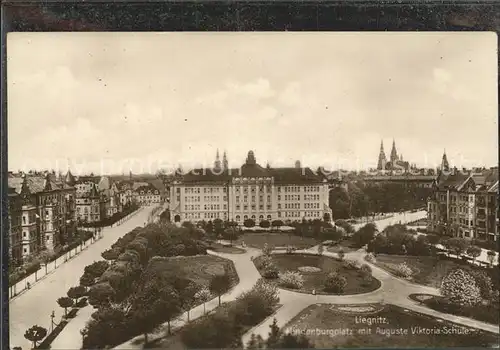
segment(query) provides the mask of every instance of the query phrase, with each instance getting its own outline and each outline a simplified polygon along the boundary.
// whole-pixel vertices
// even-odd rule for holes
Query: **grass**
[[[490,323],[496,325],[500,324],[500,312],[498,304],[485,304],[481,303],[473,306],[461,306],[448,303],[445,298],[440,296],[422,295],[424,300],[420,300],[417,298],[421,295],[413,294],[409,297],[416,301],[421,302],[428,307],[437,311],[450,314],[472,318],[479,321]]]
[[[342,295],[366,293],[380,288],[380,283],[377,279],[373,278],[371,283],[367,284],[363,284],[363,279],[358,270],[347,269],[343,267],[342,262],[330,257],[316,255],[298,254],[276,254],[271,256],[279,272],[292,271],[299,271],[298,268],[304,266],[310,266],[320,268],[320,272],[300,272],[304,279],[304,286],[297,291],[312,293],[313,289],[318,294],[335,294],[331,293],[323,292],[324,281],[328,273],[333,271],[337,271],[347,279],[347,284]],[[259,261],[264,257],[260,256],[253,261],[259,267]]]
[[[292,234],[282,233],[245,233],[237,239],[238,244],[241,244],[243,242],[248,246],[260,249],[262,249],[266,243],[270,246],[275,247],[282,247],[290,245],[298,249],[302,249],[311,247],[316,245],[320,242],[313,238],[296,236]]]
[[[498,335],[458,325],[445,321],[439,322],[434,318],[392,305],[371,305],[374,311],[359,313],[348,312],[340,310],[335,305],[316,304],[305,309],[285,326],[285,329],[304,331],[311,330],[307,336],[314,344],[316,348],[326,348],[343,347],[356,348],[360,347],[403,348],[418,347],[422,348],[443,347],[487,347],[498,343]],[[446,330],[468,330],[469,334],[420,334],[411,332],[417,327],[432,330],[438,329],[442,332]],[[370,325],[357,323],[356,316],[365,317],[380,317],[385,318],[386,324],[374,324]],[[387,335],[379,332],[384,329],[399,330],[407,331],[407,334],[395,334]],[[332,336],[331,332],[340,329],[348,329],[352,331],[343,335]]]
[[[208,255],[199,255],[197,256],[165,258],[161,258],[154,261],[154,269],[158,271],[172,271],[170,270],[180,271],[180,275],[190,279],[199,285],[202,286],[208,287],[212,276],[226,272],[230,275],[232,282],[232,287],[238,283],[239,279],[232,261],[219,257]]]
[[[394,274],[398,265],[404,262],[414,271],[414,273],[410,280],[412,282],[436,288],[440,287],[443,278],[450,272],[458,268],[465,268],[485,270],[457,260],[441,259],[431,256],[415,256],[383,255],[381,254],[376,256],[376,265]]]

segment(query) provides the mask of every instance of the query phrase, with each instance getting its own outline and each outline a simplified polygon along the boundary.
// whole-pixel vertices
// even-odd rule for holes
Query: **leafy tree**
[[[215,234],[220,234],[222,233],[224,229],[223,225],[223,221],[220,219],[218,218],[213,221],[213,230]]]
[[[277,320],[278,319],[274,318],[272,323],[270,326],[270,331],[266,342],[267,348],[272,349],[274,349],[278,347],[281,336],[281,332],[280,329],[277,324]]]
[[[259,225],[261,226],[259,227],[265,228],[269,228],[271,224],[270,223],[268,220],[262,220]]]
[[[252,333],[250,339],[247,343],[247,347],[245,348],[252,350],[260,349],[264,349],[265,346],[263,338],[259,335],[256,336],[254,333]]]
[[[103,308],[92,314],[92,319],[86,324],[87,332],[83,339],[83,344],[82,348],[87,349],[102,349],[108,346],[114,346],[123,342],[130,337],[130,328],[125,325],[130,316],[128,318],[124,310],[115,308]]]
[[[121,251],[120,249],[112,248],[114,249],[109,249],[103,252],[101,255],[103,258],[104,259],[109,261],[116,260],[121,253]]]
[[[430,244],[434,245],[439,243],[441,239],[442,238],[438,235],[434,234],[427,234],[427,236],[426,236],[429,243]]]
[[[84,286],[77,286],[76,287],[72,287],[68,290],[67,294],[69,298],[73,299],[75,304],[78,302],[78,299],[84,296],[86,291]]]
[[[219,274],[212,276],[211,280],[210,281],[209,288],[210,292],[218,297],[219,305],[220,307],[221,303],[221,296],[230,288],[231,284],[230,278],[228,274],[226,273],[221,275]]]
[[[39,255],[39,259],[44,263],[45,267],[45,274],[47,274],[48,266],[48,264],[54,256],[55,255],[47,250],[43,250]]]
[[[480,289],[477,285],[473,276],[462,269],[458,269],[451,272],[443,278],[440,291],[442,295],[452,302],[461,305],[466,305],[468,306],[477,304],[480,300]]]
[[[283,227],[284,225],[284,224],[282,220],[273,220],[271,223],[271,227],[276,228],[278,231],[282,225]]]
[[[479,247],[471,245],[467,248],[466,252],[468,255],[473,257],[473,261],[475,262],[476,258],[479,257],[482,251]]]
[[[317,254],[321,256],[322,255],[324,251],[324,247],[322,243],[320,243],[317,248]]]
[[[81,276],[80,281],[80,285],[87,288],[93,286],[95,283],[95,278],[89,274],[87,273],[85,273]]]
[[[314,344],[304,335],[302,334],[298,336],[293,334],[288,333],[290,334],[284,334],[280,340],[280,344],[279,344],[278,348],[283,349],[309,349],[314,348]]]
[[[337,253],[338,256],[341,261],[344,259],[345,255],[345,253],[343,249],[339,249]]]
[[[245,227],[250,228],[255,226],[255,220],[248,218],[250,219],[246,219],[243,224]]]
[[[71,307],[74,305],[74,301],[71,298],[67,297],[62,297],[58,299],[57,300],[58,305],[62,308],[64,308],[65,316],[67,316],[67,308]]]
[[[104,283],[99,283],[91,287],[89,291],[89,304],[97,308],[108,305],[111,301],[115,294],[115,290],[111,286],[109,282],[102,282]]]
[[[140,254],[137,251],[133,250],[129,250],[127,249],[126,251],[121,254],[120,255],[117,260],[118,261],[134,262],[139,263],[141,260]]]
[[[210,301],[212,297],[212,295],[209,289],[205,287],[202,288],[196,292],[195,297],[195,299],[199,302],[203,303],[204,310],[204,314],[206,314],[206,302]]]
[[[496,252],[492,250],[489,250],[487,253],[487,258],[490,265],[491,266],[492,266],[495,260],[496,254]]]
[[[181,289],[179,297],[181,309],[187,313],[187,322],[190,322],[190,312],[191,308],[196,305],[197,300],[196,295],[200,288],[196,283],[190,281],[185,287]]]
[[[375,236],[375,234],[377,230],[376,225],[372,223],[368,223],[362,227],[356,232],[354,234],[352,238],[353,240],[355,245],[359,247],[363,246],[369,243]]]
[[[35,325],[26,330],[24,336],[25,338],[33,343],[33,348],[37,348],[37,343],[42,340],[47,336],[47,329],[37,325]]]
[[[84,273],[88,274],[90,276],[94,277],[94,279],[96,279],[100,277],[108,268],[110,264],[106,261],[101,261],[103,260],[92,263],[84,268]]]
[[[442,243],[458,257],[459,256],[465,252],[468,245],[468,243],[465,239],[456,237],[453,237]]]

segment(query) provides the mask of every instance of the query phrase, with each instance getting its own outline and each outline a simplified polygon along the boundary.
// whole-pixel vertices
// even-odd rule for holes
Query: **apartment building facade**
[[[464,238],[497,241],[499,233],[498,198],[498,168],[492,168],[481,172],[467,173],[456,170],[447,175],[440,174],[436,183],[433,195],[428,202],[428,230],[435,232],[447,232],[455,236]]]
[[[331,219],[331,210],[328,205],[329,184],[327,178],[314,173],[310,168],[303,168],[298,164],[291,168],[279,168],[263,167],[257,164],[254,152],[250,151],[244,164],[239,168],[229,169],[225,153],[222,164],[217,153],[213,169],[196,169],[188,173],[173,179],[169,187],[171,216],[174,221],[188,221],[193,222],[218,219],[235,221],[241,225],[246,219],[253,219],[257,224],[263,220],[300,221],[304,219],[323,219],[326,213]]]

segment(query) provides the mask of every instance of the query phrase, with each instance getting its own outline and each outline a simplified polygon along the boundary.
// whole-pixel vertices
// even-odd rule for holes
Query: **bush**
[[[278,269],[274,264],[269,264],[271,265],[267,265],[265,269],[264,268],[263,277],[264,277],[268,279],[274,279],[278,278],[279,274],[279,270]]]
[[[266,243],[265,243],[262,249],[262,253],[267,256],[271,255],[273,249],[274,248],[270,246]]]
[[[481,300],[481,291],[472,275],[461,269],[458,269],[451,272],[443,278],[440,291],[443,296],[453,303],[464,306],[476,305]]]
[[[365,258],[365,260],[371,263],[376,263],[376,259],[373,253],[368,253]]]
[[[345,253],[343,249],[340,249],[337,253],[340,260],[342,261],[344,259],[345,255]]]
[[[347,284],[347,279],[343,276],[339,275],[337,272],[333,272],[328,274],[325,280],[324,285],[324,290],[328,292],[338,293],[342,293],[344,290]]]
[[[409,278],[412,276],[413,272],[411,268],[404,262],[399,264],[398,264],[395,270],[395,274],[399,277],[405,278]]]
[[[342,265],[343,265],[344,268],[354,270],[359,268],[359,264],[358,262],[354,260],[351,260],[347,259],[349,260],[344,260]]]
[[[287,271],[279,274],[279,285],[283,287],[287,288],[298,289],[303,287],[304,281],[303,277],[299,272]]]
[[[271,256],[267,255],[263,255],[258,261],[258,265],[257,268],[262,269],[264,269],[273,264],[273,260],[272,260]]]
[[[244,222],[244,226],[248,228],[254,227],[255,225],[255,220],[251,219],[246,219]]]
[[[360,271],[361,275],[366,276],[370,276],[372,275],[372,271],[371,267],[367,264],[363,264],[362,266],[361,264]]]
[[[493,294],[493,285],[492,280],[484,271],[475,269],[468,269],[467,272],[469,273],[473,276],[477,286],[479,287],[480,291],[481,297],[486,300],[490,300],[492,298]]]
[[[265,228],[269,228],[271,224],[270,223],[268,220],[262,220],[260,223],[260,227]]]

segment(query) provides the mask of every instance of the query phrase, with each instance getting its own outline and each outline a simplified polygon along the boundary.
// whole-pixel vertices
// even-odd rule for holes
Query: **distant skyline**
[[[69,165],[74,173],[102,173],[155,172],[158,168],[212,166],[217,147],[221,156],[226,149],[230,166],[237,167],[243,163],[249,150],[253,150],[260,165],[293,166],[297,159],[305,166],[361,170],[376,167],[381,140],[388,157],[394,138],[399,155],[420,167],[437,167],[445,148],[451,167],[496,166],[498,162],[497,34],[484,32],[425,33],[87,33],[9,33],[7,40],[8,128],[8,170],[51,169],[66,171]]]

